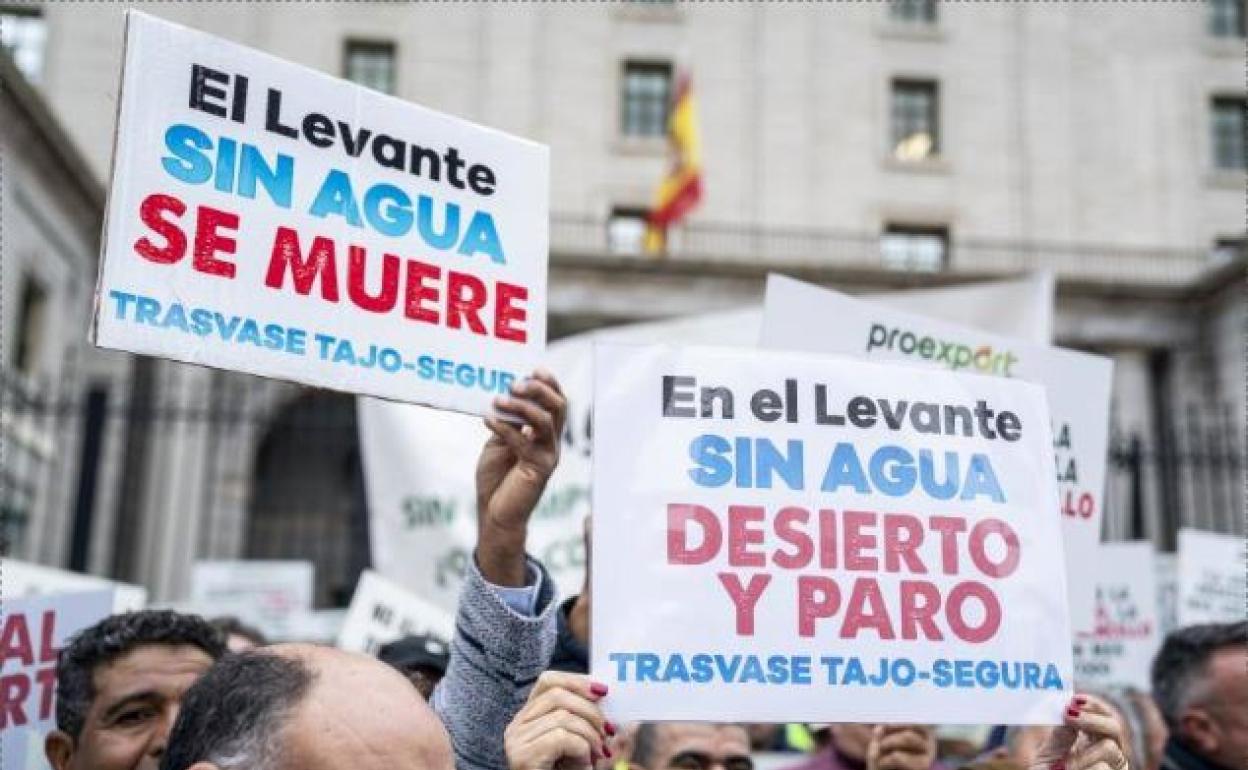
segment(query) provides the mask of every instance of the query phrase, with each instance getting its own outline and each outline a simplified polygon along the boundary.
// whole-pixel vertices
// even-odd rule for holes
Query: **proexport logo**
[[[951,370],[968,369],[979,373],[1009,377],[1013,375],[1012,368],[1019,360],[1012,352],[996,350],[990,345],[982,345],[976,348],[956,341],[940,340],[932,336],[922,335],[895,327],[890,328],[882,324],[873,324],[870,330],[866,348],[867,353],[877,348],[942,363]]]

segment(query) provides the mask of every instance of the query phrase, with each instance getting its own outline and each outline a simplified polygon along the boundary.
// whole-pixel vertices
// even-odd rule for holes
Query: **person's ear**
[[[46,736],[44,749],[46,758],[52,770],[68,770],[75,748],[75,740],[66,733],[60,730],[53,730]]]
[[[1216,723],[1204,708],[1188,708],[1183,714],[1180,721],[1180,734],[1184,736],[1188,742],[1204,756],[1216,755],[1220,744],[1220,732]]]

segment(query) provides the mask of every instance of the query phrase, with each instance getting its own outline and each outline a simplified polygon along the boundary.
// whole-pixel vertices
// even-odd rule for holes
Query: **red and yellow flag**
[[[680,220],[700,202],[702,193],[701,169],[702,165],[700,129],[689,74],[685,72],[679,76],[668,118],[668,133],[673,159],[672,166],[656,191],[648,222],[645,244],[647,252],[660,255],[665,249],[667,228]]]

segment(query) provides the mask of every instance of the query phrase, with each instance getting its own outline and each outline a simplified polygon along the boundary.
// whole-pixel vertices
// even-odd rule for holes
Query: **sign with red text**
[[[1076,680],[1081,687],[1134,687],[1146,692],[1151,689],[1150,667],[1161,640],[1157,592],[1157,570],[1152,542],[1116,542],[1101,544],[1093,566],[1097,573],[1095,622],[1084,629],[1076,631],[1073,651]]]
[[[546,147],[408,103],[221,39],[130,10],[127,22],[123,85],[93,330],[94,342],[106,347],[479,414],[488,413],[491,399],[534,368],[545,344],[549,153]]]
[[[1052,474],[1056,477],[1058,493],[1051,508],[1059,517],[1065,548],[1071,622],[1077,628],[1091,625],[1095,611],[1095,559],[1100,541],[1108,444],[1108,418],[1112,379],[1112,361],[1108,358],[1045,346],[886,307],[773,274],[768,278],[761,344],[765,348],[816,352],[1032,381],[1046,388],[1053,422]]]
[[[1030,383],[933,371],[918,379],[893,366],[820,356],[725,349],[598,345],[595,357],[593,463],[593,676],[612,690],[603,708],[620,721],[646,720],[875,722],[1056,724],[1070,692],[1072,668],[1059,519],[1048,514],[1056,494],[1051,463],[1049,416],[1042,388]]]
[[[55,727],[55,706],[57,653],[75,633],[100,621],[112,612],[114,598],[111,590],[16,598],[5,598],[0,616],[0,699],[0,746],[5,770],[46,767],[43,750],[44,736]]]
[[[1206,623],[1227,623],[1245,620],[1245,607],[1248,602],[1248,544],[1244,537],[1182,527],[1178,534],[1178,626]]]

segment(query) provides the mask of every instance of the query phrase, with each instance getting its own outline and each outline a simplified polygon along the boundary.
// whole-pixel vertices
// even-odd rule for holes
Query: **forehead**
[[[205,652],[195,645],[154,643],[140,645],[94,670],[93,681],[97,696],[118,696],[133,692],[154,691],[165,695],[178,696],[212,665],[213,659]]]
[[[658,726],[658,752],[666,758],[685,751],[694,751],[721,756],[749,753],[749,745],[748,736],[744,727],[735,724],[723,725],[704,723],[665,723]]]
[[[1248,700],[1248,689],[1245,685],[1248,681],[1248,646],[1233,646],[1216,651],[1210,658],[1207,669],[1215,685],[1227,693],[1237,693]]]

